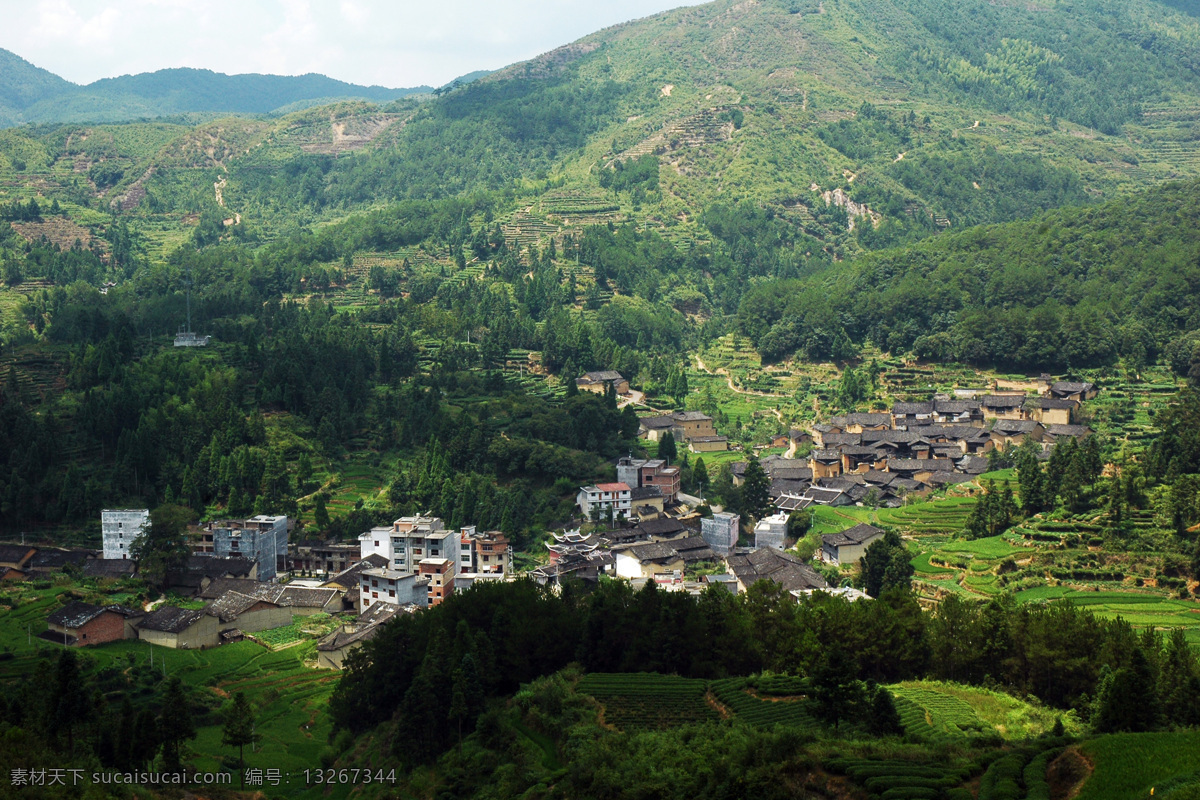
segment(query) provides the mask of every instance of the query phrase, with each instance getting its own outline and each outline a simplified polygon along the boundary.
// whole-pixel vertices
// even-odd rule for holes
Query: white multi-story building
[[[131,559],[131,549],[135,540],[150,529],[150,512],[145,509],[121,509],[117,510],[101,510],[102,534],[102,550],[104,559]]]
[[[449,558],[453,563],[457,563],[460,551],[461,535],[459,531],[445,529],[440,518],[416,516],[397,519],[391,527],[378,527],[359,535],[361,558],[377,553],[388,559],[389,569],[404,572],[417,572],[419,563],[423,560],[431,558]]]
[[[383,568],[363,570],[360,574],[361,609],[365,611],[376,603],[386,603],[397,606],[411,604],[423,607],[428,605],[430,578],[413,573]]]
[[[777,513],[760,519],[756,524],[754,529],[755,543],[755,548],[771,547],[781,550],[785,549],[785,544],[787,529],[788,515],[783,513]]]
[[[595,512],[603,517],[611,507],[613,519],[618,518],[623,513],[626,518],[630,516],[632,504],[631,495],[631,488],[627,483],[606,483],[581,487],[577,497],[577,504],[586,518],[592,519]]]

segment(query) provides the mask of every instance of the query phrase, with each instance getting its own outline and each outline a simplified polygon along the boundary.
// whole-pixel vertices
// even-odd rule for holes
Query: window
[[[376,592],[372,592],[372,598],[378,598],[378,593]]]
[[[395,591],[396,590],[393,589],[389,590],[389,596],[391,597],[395,597],[396,595]]]
[[[379,540],[378,542],[377,540],[373,542],[373,546],[375,547],[379,547]]]
[[[372,587],[377,588],[378,586],[378,581],[374,579],[372,579],[371,583]]]

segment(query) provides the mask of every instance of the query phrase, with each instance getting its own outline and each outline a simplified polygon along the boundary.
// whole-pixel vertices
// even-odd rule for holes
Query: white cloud
[[[111,0],[41,0],[21,5],[5,1],[5,23],[0,26],[0,46],[68,79],[84,84],[103,77],[182,66],[207,68],[222,72],[321,73],[348,82],[394,86],[439,85],[474,69],[494,69],[529,58],[607,26],[677,6],[680,0],[612,0],[604,4],[540,0],[443,0],[434,3],[409,0]]]

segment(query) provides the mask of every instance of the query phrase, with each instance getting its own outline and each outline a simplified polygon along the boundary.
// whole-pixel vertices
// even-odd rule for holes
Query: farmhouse
[[[1098,395],[1098,389],[1094,384],[1086,382],[1078,382],[1058,381],[1050,385],[1049,392],[1052,397],[1077,401],[1081,402],[1093,399]]]
[[[101,606],[75,601],[46,617],[48,630],[38,636],[63,645],[91,646],[117,640],[137,638],[135,623],[143,616],[142,612],[118,605]]]
[[[839,533],[822,535],[820,558],[823,562],[838,565],[856,564],[870,545],[885,535],[883,530],[867,524],[860,524]]]
[[[29,563],[37,552],[36,548],[23,545],[0,545],[0,571],[7,568],[24,572],[28,569]]]
[[[217,617],[202,610],[185,609],[171,606],[163,606],[144,617],[136,625],[139,638],[154,644],[175,649],[200,649],[217,646],[220,642],[221,624]]]
[[[136,573],[136,562],[128,559],[90,559],[84,562],[82,568],[84,576],[100,579],[116,580],[131,577]]]
[[[735,576],[739,593],[746,591],[759,580],[770,580],[778,584],[786,592],[828,588],[828,584],[817,572],[795,556],[773,548],[763,548],[744,555],[731,555],[726,560],[730,572]]]
[[[578,390],[602,394],[606,391],[608,386],[612,386],[617,394],[622,395],[628,394],[630,390],[629,383],[619,372],[609,370],[589,372],[574,381]]]
[[[1047,397],[1029,398],[1022,407],[1026,419],[1037,421],[1043,425],[1059,424],[1064,425],[1070,424],[1072,415],[1079,403],[1074,400]]]
[[[374,638],[384,624],[393,618],[399,611],[398,607],[385,604],[377,604],[352,623],[345,624],[319,641],[316,647],[319,667],[338,670],[342,669],[346,656],[364,643]]]
[[[223,630],[235,623],[237,628],[244,633],[252,633],[292,624],[293,619],[291,611],[273,602],[230,590],[208,604],[203,611],[219,619]]]

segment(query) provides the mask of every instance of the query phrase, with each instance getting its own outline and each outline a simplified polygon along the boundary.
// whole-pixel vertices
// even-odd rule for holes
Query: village
[[[201,650],[248,639],[269,646],[267,633],[308,619],[324,621],[315,667],[341,669],[348,654],[372,638],[392,616],[438,605],[477,582],[527,578],[558,591],[568,579],[593,583],[604,578],[697,595],[713,586],[738,595],[764,579],[795,597],[819,591],[864,601],[871,597],[848,584],[862,556],[886,531],[864,522],[823,536],[811,561],[795,552],[794,524],[815,506],[895,508],[953,485],[976,481],[995,454],[1032,442],[1045,460],[1062,438],[1087,438],[1090,428],[1073,423],[1078,407],[1099,394],[1092,383],[1057,381],[1043,374],[1034,395],[1020,388],[960,389],[924,402],[895,402],[890,411],[836,415],[805,430],[791,429],[771,441],[805,457],[768,456],[757,462],[768,479],[771,508],[757,520],[723,510],[681,491],[680,468],[663,458],[621,457],[614,463],[615,481],[578,487],[576,527],[551,533],[535,569],[515,571],[512,544],[502,532],[449,528],[435,515],[406,516],[359,534],[357,542],[295,539],[294,519],[265,513],[246,519],[210,521],[190,528],[188,554],[164,575],[171,597],[137,607],[72,601],[49,614],[37,638],[59,646],[80,647],[133,639],[172,649]],[[103,510],[100,550],[0,544],[0,581],[36,580],[63,573],[105,583],[135,578],[135,543],[152,528],[148,509]],[[641,417],[639,437],[658,444],[668,436],[694,454],[724,451],[730,446],[706,413],[689,411]],[[611,370],[578,378],[578,390],[631,394],[627,380]],[[748,460],[731,464],[734,485],[746,480]]]

